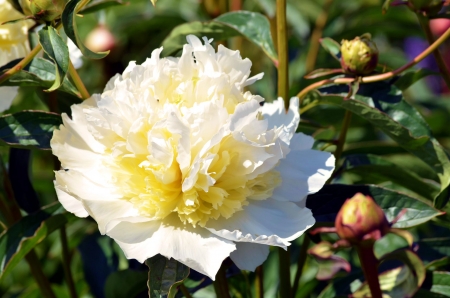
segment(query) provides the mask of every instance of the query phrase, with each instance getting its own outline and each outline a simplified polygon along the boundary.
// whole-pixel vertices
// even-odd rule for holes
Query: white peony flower
[[[55,188],[60,201],[66,209],[80,217],[92,216],[98,223],[100,232],[114,238],[128,257],[142,262],[158,253],[178,261],[214,279],[223,260],[229,255],[240,269],[253,270],[267,258],[270,244],[285,248],[316,222],[309,209],[303,207],[306,196],[319,190],[330,176],[334,167],[334,157],[328,153],[312,150],[313,139],[303,134],[294,134],[299,122],[298,98],[291,99],[289,112],[285,112],[282,98],[260,107],[261,97],[243,91],[244,87],[259,79],[262,75],[249,78],[251,61],[241,58],[239,52],[219,46],[217,54],[206,38],[204,46],[195,36],[188,36],[180,58],[159,58],[161,48],[153,51],[151,58],[139,66],[132,62],[123,73],[112,78],[102,94],[95,95],[81,104],[72,106],[72,119],[63,113],[63,125],[54,133],[51,144],[54,153],[60,160],[64,170],[56,172]]]
[[[24,18],[25,16],[13,8],[13,6],[6,0],[0,0],[0,68],[13,60],[21,58],[27,55],[30,51],[28,39],[28,29],[35,23],[30,20],[22,20],[17,22],[1,25],[1,24],[5,22]],[[17,93],[18,87],[12,86],[1,87],[0,92],[0,112],[7,110],[10,106]]]

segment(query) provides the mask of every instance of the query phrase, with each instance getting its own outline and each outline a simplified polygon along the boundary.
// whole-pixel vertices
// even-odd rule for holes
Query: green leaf
[[[355,287],[355,284],[359,286],[362,282],[358,280],[363,276],[363,273],[359,271],[360,272],[355,272],[343,277],[332,280],[330,284],[319,294],[318,298],[344,298],[351,297],[352,291]]]
[[[320,43],[325,50],[334,58],[338,61],[340,62],[340,50],[341,46],[339,43],[332,39],[327,37],[320,39]]]
[[[47,91],[52,91],[58,89],[61,85],[68,71],[69,65],[69,53],[67,44],[64,41],[59,35],[55,28],[50,26],[46,26],[38,32],[39,37],[39,41],[44,51],[55,64],[55,80],[53,84]]]
[[[335,74],[342,74],[344,70],[340,69],[317,69],[304,76],[304,78],[309,79],[313,79],[324,76]]]
[[[327,87],[320,89],[321,94],[315,93],[310,93],[310,95],[324,104],[328,104],[337,105],[365,119],[380,129],[406,150],[420,158],[436,172],[439,178],[441,185],[440,193],[434,199],[434,206],[437,208],[443,208],[448,201],[448,197],[445,192],[450,184],[450,162],[447,154],[445,150],[436,139],[432,137],[430,129],[426,122],[416,109],[404,100],[400,90],[386,81],[366,84],[361,84],[357,95],[351,99],[344,99],[348,93],[347,87],[341,85]]]
[[[344,270],[348,273],[351,271],[351,266],[349,262],[343,258],[334,254],[339,248],[336,248],[330,243],[326,241],[322,241],[308,250],[308,254],[310,254],[317,261],[318,265],[318,270],[316,276],[317,280],[328,280],[333,278],[339,271]]]
[[[0,117],[0,142],[9,146],[21,148],[29,148],[46,149],[51,150],[50,141],[54,131],[62,122],[60,115],[54,113],[39,111],[23,111],[13,114],[5,115]]]
[[[370,154],[360,154],[356,155],[350,155],[346,156],[341,167],[340,166],[339,171],[344,171],[359,174],[364,177],[364,182],[369,183],[381,183],[389,181],[405,187],[427,199],[432,200],[439,191],[439,188],[434,185],[427,183],[420,177],[391,162],[384,158]]]
[[[439,238],[430,238],[420,239],[417,243],[419,248],[418,253],[421,258],[426,262],[430,262],[437,261],[446,257],[450,257],[450,237],[441,237]],[[441,260],[445,263],[447,261]]]
[[[55,71],[56,67],[51,61],[41,58],[35,58],[27,67],[11,76],[7,81],[0,84],[6,86],[37,86],[49,89],[52,86],[56,79]],[[66,77],[63,81],[62,84],[58,90],[68,93],[76,95],[77,97],[81,97],[77,89],[73,85]]]
[[[202,37],[212,38],[216,40],[222,40],[237,36],[243,36],[261,48],[267,55],[271,59],[275,62],[277,61],[277,55],[275,50],[270,32],[270,24],[267,18],[259,13],[246,11],[238,11],[224,14],[209,22],[193,22],[180,25],[176,27],[162,43],[164,56],[170,55],[181,49],[186,42],[186,35],[191,34]]]
[[[158,298],[165,295],[169,298],[174,298],[177,290],[177,286],[183,282],[189,274],[189,267],[188,267],[172,258],[168,260],[165,256],[157,255],[146,260],[146,264],[149,268],[148,280],[149,296],[151,298]]]
[[[97,1],[88,5],[80,11],[80,14],[84,15],[99,11],[100,10],[106,9],[111,7],[124,5],[123,1],[117,0],[105,0],[103,1]]]
[[[407,248],[410,246],[409,245],[408,241],[404,238],[398,235],[391,233],[389,233],[384,236],[376,241],[374,245],[374,253],[377,258],[377,259],[381,259],[382,257],[399,249]]]
[[[431,285],[431,287],[427,286],[427,291],[431,292],[432,293],[443,295],[445,297],[450,297],[450,272],[436,271],[432,272],[428,272],[424,285]],[[416,296],[419,297],[421,296]]]
[[[405,90],[407,89],[416,82],[425,77],[432,75],[439,75],[439,73],[437,72],[431,71],[427,69],[417,69],[419,70],[405,72],[405,73],[400,76],[397,81],[395,81],[394,85],[401,90]]]
[[[109,275],[105,283],[104,289],[105,297],[108,298],[136,297],[137,295],[146,290],[147,287],[146,283],[148,278],[148,273],[144,271],[137,271],[129,269],[125,270],[114,272]]]
[[[392,221],[404,208],[407,212],[392,226],[396,228],[409,228],[426,222],[443,213],[424,202],[404,194],[384,188],[372,185],[354,185],[332,184],[330,185],[325,185],[320,191],[315,194],[308,196],[306,205],[312,212],[317,222],[334,222],[337,214],[345,200],[352,197],[359,192],[365,195],[371,196],[375,201],[384,211],[388,221]]]
[[[33,214],[26,216],[6,230],[0,235],[0,256],[1,260],[0,265],[0,279],[4,278],[26,255],[29,252],[38,244],[41,242],[50,234],[76,218],[75,216],[67,212],[63,213],[64,209],[59,203],[56,203],[48,206]]]
[[[108,55],[110,51],[96,53],[91,51],[84,45],[79,36],[76,24],[76,18],[77,14],[78,6],[81,0],[69,0],[66,5],[64,10],[62,14],[62,21],[65,32],[68,38],[70,38],[83,54],[85,56],[92,59],[101,59]]]

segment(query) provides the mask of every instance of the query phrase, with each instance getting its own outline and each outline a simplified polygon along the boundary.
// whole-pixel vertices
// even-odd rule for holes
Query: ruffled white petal
[[[330,177],[334,169],[335,159],[333,155],[329,153],[310,149],[309,145],[304,147],[304,143],[312,146],[313,141],[312,137],[299,133],[294,135],[292,142],[293,143],[292,149],[285,159],[282,159],[276,169],[280,172],[282,184],[274,190],[272,198],[281,201],[285,201],[298,202],[302,200],[308,195],[319,191]]]
[[[89,216],[89,214],[84,207],[82,201],[73,196],[68,193],[66,189],[60,185],[55,181],[54,182],[55,188],[57,195],[58,199],[64,208],[68,211],[74,214],[79,217],[83,218]]]
[[[242,270],[246,270],[253,271],[266,260],[269,254],[269,246],[265,245],[246,242],[236,242],[236,250],[231,253],[230,257],[236,265],[236,266]]]
[[[275,246],[286,247],[290,245],[289,241],[297,238],[316,222],[310,210],[306,208],[301,208],[290,202],[282,202],[269,199],[262,201],[253,201],[241,211],[234,214],[231,219],[226,219],[210,220],[207,225],[208,230],[217,235],[226,239],[239,242],[250,242]]]
[[[208,276],[214,280],[223,260],[230,255],[230,253],[236,249],[234,243],[225,239],[219,238],[205,229],[199,228],[194,228],[189,225],[183,225],[175,215],[163,222],[159,221],[152,221],[140,223],[121,222],[107,233],[110,237],[114,238],[124,252],[127,258],[134,258],[141,262],[159,253],[169,258],[173,258],[193,269]]]

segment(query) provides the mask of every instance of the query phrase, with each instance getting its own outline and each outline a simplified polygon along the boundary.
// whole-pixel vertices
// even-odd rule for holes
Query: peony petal
[[[296,134],[293,139],[296,144],[293,150],[289,153],[285,159],[282,159],[276,169],[280,172],[282,181],[281,185],[275,189],[272,198],[281,201],[285,201],[298,202],[304,199],[307,195],[319,191],[330,177],[334,169],[335,159],[333,155],[329,153],[310,149],[304,149],[301,146],[303,138],[306,141],[302,143],[313,145],[309,142],[312,138],[302,134]],[[301,147],[303,150],[294,150]]]
[[[253,271],[266,260],[269,254],[269,247],[270,246],[266,245],[244,242],[236,242],[236,250],[231,253],[230,257],[236,265],[236,266],[242,270],[246,270]]]
[[[263,201],[250,201],[250,204],[241,211],[237,212],[230,218],[226,219],[210,220],[206,225],[209,231],[219,236],[233,241],[250,242],[276,246],[285,247],[290,245],[289,241],[293,240],[300,236],[315,223],[314,217],[309,209],[299,207],[293,203],[289,202],[282,202],[271,199]]]
[[[82,218],[89,216],[89,214],[84,207],[84,206],[81,201],[76,198],[68,193],[64,188],[55,181],[54,180],[54,184],[56,192],[58,199],[64,208],[68,211],[74,214],[79,217],[84,217]]]
[[[205,229],[199,227],[195,228],[190,225],[183,225],[175,214],[170,216],[163,221],[150,221],[141,223],[123,222],[119,223],[106,234],[115,239],[124,252],[127,258],[134,258],[141,262],[159,253],[169,258],[173,258],[189,267],[214,279],[216,274],[225,258],[236,249],[234,242],[219,238]]]

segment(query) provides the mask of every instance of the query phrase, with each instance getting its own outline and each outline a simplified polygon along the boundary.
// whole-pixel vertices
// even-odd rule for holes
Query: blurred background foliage
[[[339,64],[323,49],[311,44],[317,34],[340,41],[370,32],[380,51],[380,63],[387,69],[395,69],[407,63],[427,46],[416,17],[405,6],[393,7],[384,15],[381,11],[382,0],[333,1],[329,0],[288,0],[287,16],[289,25],[290,95],[294,96],[306,86],[315,82],[302,77],[316,68],[339,68]],[[101,92],[110,77],[123,71],[130,61],[141,63],[158,47],[176,26],[187,22],[211,20],[239,3],[242,9],[262,13],[274,24],[275,12],[275,0],[247,0],[239,1],[209,0],[159,0],[154,8],[148,0],[132,0],[121,5],[86,15],[78,21],[80,34],[89,47],[110,48],[111,52],[105,59],[85,61],[79,72],[90,93]],[[72,260],[71,264],[77,289],[81,297],[146,297],[146,266],[126,259],[115,243],[109,237],[100,237],[96,223],[89,219],[78,219],[66,228]],[[419,159],[408,153],[391,140],[380,130],[362,118],[353,116],[343,155],[372,153],[393,164],[393,175],[397,175],[396,168],[412,173],[432,189],[439,189],[436,174]],[[429,125],[434,135],[447,150],[450,146],[450,104],[448,91],[439,76],[430,76],[417,82],[404,92],[405,99],[418,109]],[[0,146],[0,151],[8,169],[12,162],[25,161],[14,173],[22,178],[29,176],[32,187],[18,186],[24,197],[36,197],[41,207],[57,200],[53,185],[53,157],[50,151],[10,149]],[[300,131],[315,136],[316,148],[334,151],[330,141],[337,138],[345,111],[341,107],[320,105],[301,114]],[[252,75],[264,72],[264,78],[248,88],[252,93],[262,95],[268,102],[276,98],[276,69],[270,59],[256,46],[242,37],[219,41],[232,49],[240,49],[242,57],[247,57],[253,62]],[[43,270],[50,279],[58,297],[68,297],[60,256],[62,250],[58,233],[54,233],[37,246],[37,252],[44,265]],[[350,184],[374,184],[405,193],[425,201],[423,194],[414,191],[385,173],[376,170],[369,166],[344,170],[335,178],[335,182]],[[8,113],[31,109],[48,110],[52,96],[59,96],[61,112],[70,112],[68,108],[76,99],[60,92],[48,94],[37,88],[22,88]],[[40,297],[39,292],[26,264],[23,260],[11,273],[0,281],[0,297]],[[331,297],[321,293],[330,282],[315,279],[318,268],[317,262],[308,256],[295,297]],[[255,295],[254,272],[241,272],[233,267],[228,271],[233,297],[249,297]],[[264,291],[266,297],[276,297],[279,279],[275,249],[264,264]],[[448,237],[448,223],[435,220],[411,230],[416,239]],[[194,297],[216,297],[210,279],[192,271],[185,285],[195,292]],[[420,246],[419,254],[426,264],[433,260],[450,257],[450,241],[443,241],[438,248],[425,245]],[[290,246],[292,281],[296,273],[298,256],[303,239],[303,235]],[[354,252],[343,250],[338,254],[350,262],[354,271],[358,276],[359,262]],[[438,37],[450,24],[445,18],[432,23],[433,31]],[[418,65],[437,72],[433,57],[429,57]],[[441,47],[446,61],[450,63],[450,42]],[[450,262],[440,264],[440,270],[450,270]],[[321,237],[331,242],[338,240],[332,234]],[[125,286],[116,279],[128,281]],[[312,237],[314,243],[321,239]],[[275,40],[276,30],[271,31]],[[338,272],[337,277],[346,275]]]

